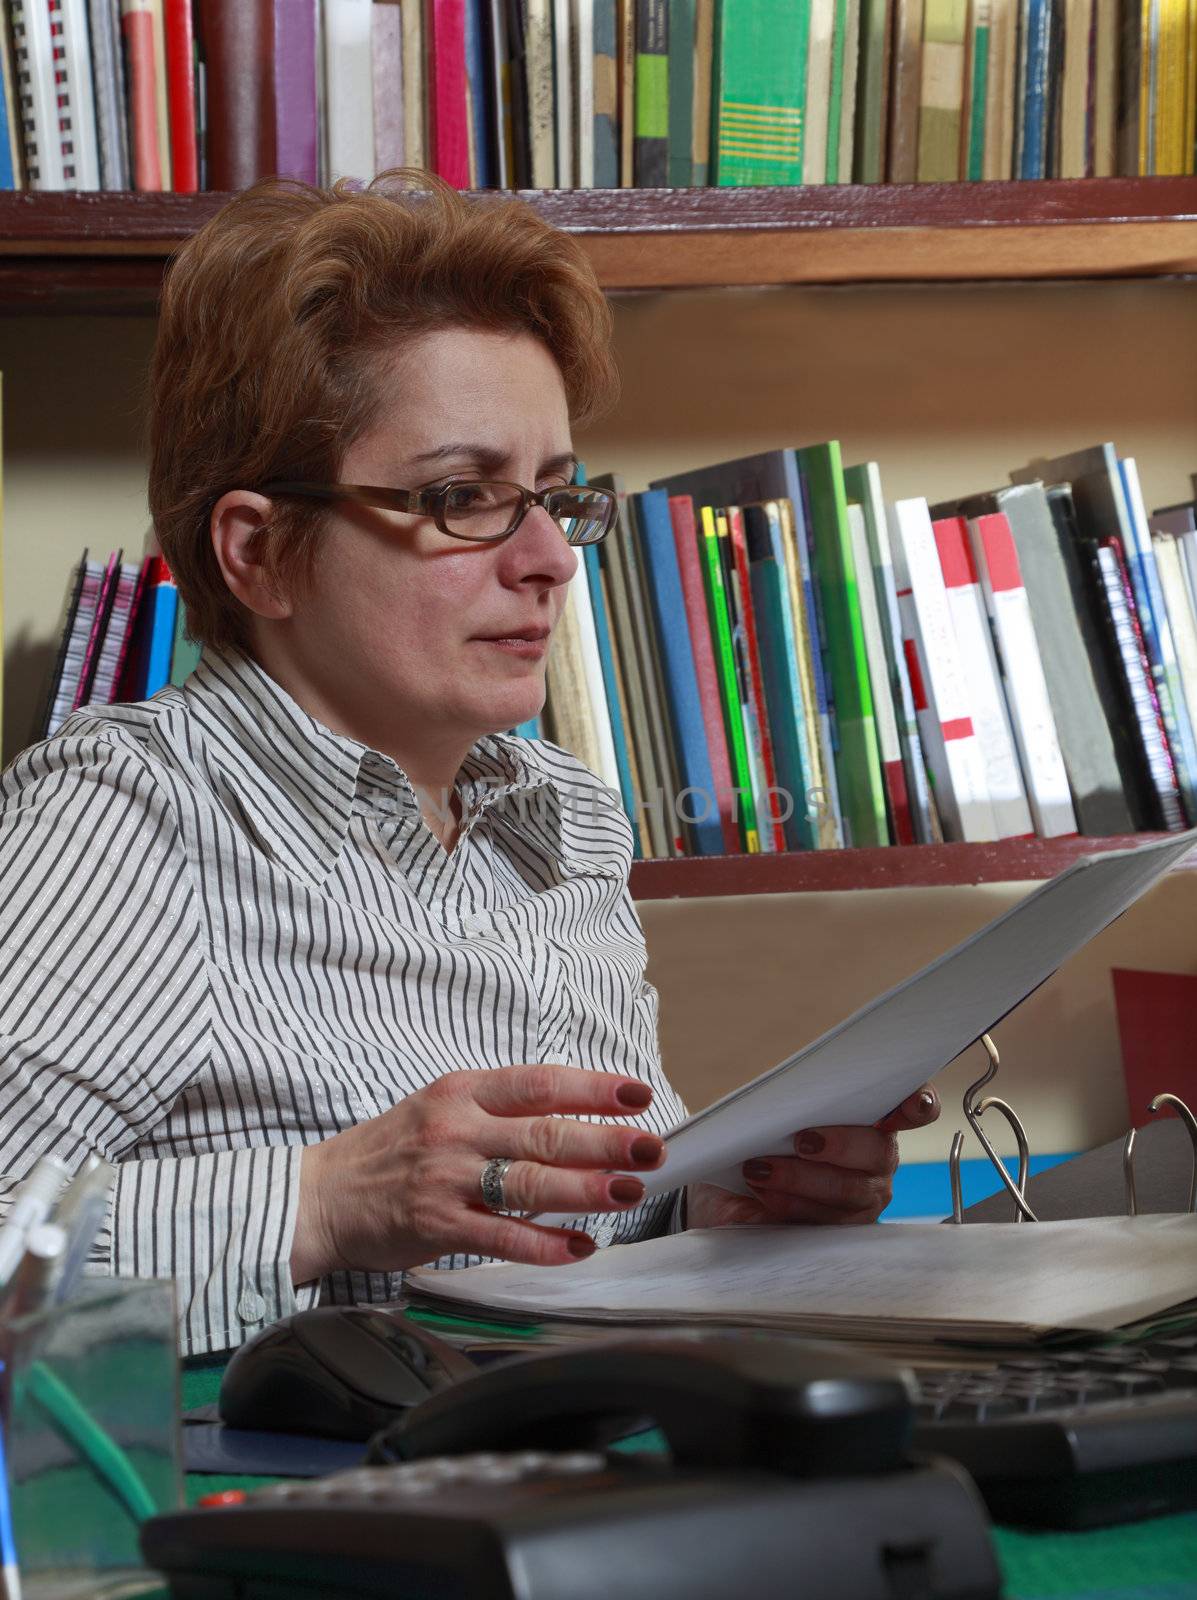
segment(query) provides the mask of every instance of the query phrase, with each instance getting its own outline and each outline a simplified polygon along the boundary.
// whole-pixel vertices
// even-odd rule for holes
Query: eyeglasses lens
[[[482,482],[471,482],[453,485],[445,498],[444,515],[446,525],[460,537],[483,540],[499,537],[510,530],[518,515],[522,503],[519,494],[505,485]],[[576,545],[598,542],[609,529],[609,503],[605,497],[578,486],[566,486],[546,496],[546,508],[558,523],[568,543]]]

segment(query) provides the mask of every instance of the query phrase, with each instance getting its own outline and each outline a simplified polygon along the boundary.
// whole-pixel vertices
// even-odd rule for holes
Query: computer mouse
[[[364,1441],[431,1395],[477,1372],[473,1363],[457,1349],[399,1313],[355,1306],[324,1306],[297,1312],[268,1327],[234,1352],[222,1379],[218,1407],[221,1419],[229,1427],[305,1434]]]

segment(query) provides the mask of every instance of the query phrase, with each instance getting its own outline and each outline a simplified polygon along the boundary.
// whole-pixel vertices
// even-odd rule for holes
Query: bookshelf
[[[1095,180],[703,189],[521,191],[546,219],[583,241],[604,287],[612,291],[803,284],[940,283],[1155,277],[1197,274],[1197,176]],[[223,194],[25,193],[0,194],[0,311],[101,313],[153,311],[166,258],[230,198]]]

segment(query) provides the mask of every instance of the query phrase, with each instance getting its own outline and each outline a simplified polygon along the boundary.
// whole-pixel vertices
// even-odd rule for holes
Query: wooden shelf
[[[604,287],[612,291],[697,286],[1073,279],[1185,275],[1197,272],[1197,177],[1090,180],[710,189],[523,191],[521,195],[552,223],[582,239]],[[23,193],[0,194],[0,310],[152,312],[165,259],[230,198],[223,194]],[[507,195],[488,191],[484,197],[500,203]]]
[[[1083,855],[1127,848],[1162,835],[1146,834],[1122,837],[1083,837],[1075,835],[1051,840],[1017,839],[981,844],[955,844],[638,861],[631,869],[632,897],[640,901],[753,894],[973,885],[981,883],[1048,879]],[[1185,870],[1197,870],[1197,852],[1195,848],[1181,864]]]

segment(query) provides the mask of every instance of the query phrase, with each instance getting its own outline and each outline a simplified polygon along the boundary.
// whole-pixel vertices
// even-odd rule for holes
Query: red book
[[[1197,1062],[1192,1049],[1192,1024],[1197,1011],[1197,975],[1115,968],[1111,971],[1131,1125],[1139,1129],[1163,1116],[1177,1115],[1171,1110],[1153,1114],[1149,1108],[1151,1100],[1161,1092],[1170,1092],[1192,1105],[1197,1102]]]
[[[470,185],[468,123],[468,81],[465,54],[465,19],[464,0],[429,0],[427,11],[428,96],[431,170],[447,182],[460,189],[468,189]]]
[[[733,555],[737,610],[743,630],[749,670],[752,720],[755,724],[759,753],[767,787],[773,848],[782,853],[787,848],[785,839],[772,743],[768,720],[754,611],[752,603],[750,577],[742,512],[739,507],[727,507],[726,516]],[[765,818],[758,816],[758,825],[764,832]]]
[[[277,161],[273,47],[273,9],[268,0],[198,0],[197,19],[205,68],[206,108],[207,188],[212,191],[235,192],[276,171]]]
[[[128,90],[130,136],[134,186],[140,192],[159,192],[165,187],[159,152],[157,125],[157,85],[152,8],[149,0],[120,0],[121,25]]]
[[[700,696],[703,719],[725,851],[740,854],[741,846],[735,813],[734,791],[721,708],[721,696],[707,610],[692,497],[688,495],[670,496],[669,505],[687,620]]]
[[[196,192],[198,188],[194,54],[194,43],[191,0],[163,0],[166,67],[169,113],[172,189],[177,192]]]

